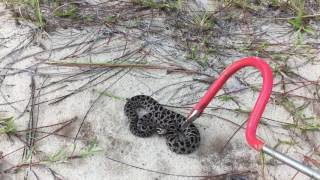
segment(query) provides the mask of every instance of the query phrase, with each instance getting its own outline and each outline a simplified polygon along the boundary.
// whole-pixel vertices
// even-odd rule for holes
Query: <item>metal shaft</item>
[[[301,172],[309,176],[318,180],[320,180],[320,171],[317,171],[287,156],[271,148],[266,145],[264,145],[262,149],[262,151],[271,156],[292,167]]]
[[[200,116],[200,112],[197,110],[193,110],[182,125],[181,128],[182,130],[186,128],[190,124]]]

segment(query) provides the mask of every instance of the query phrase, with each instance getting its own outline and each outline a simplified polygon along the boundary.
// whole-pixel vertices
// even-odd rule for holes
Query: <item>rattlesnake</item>
[[[164,135],[166,138],[166,143],[173,152],[180,154],[186,154],[190,153],[194,151],[199,147],[200,143],[200,135],[199,131],[195,125],[191,124],[183,130],[181,130],[181,125],[186,119],[185,117],[177,113],[170,110],[166,109],[160,104],[155,100],[149,96],[143,95],[137,95],[127,100],[124,108],[125,114],[128,118],[130,122],[129,124],[129,128],[132,134],[141,137],[148,137],[152,135],[157,132],[160,135]],[[139,109],[143,109],[146,113],[140,116]]]

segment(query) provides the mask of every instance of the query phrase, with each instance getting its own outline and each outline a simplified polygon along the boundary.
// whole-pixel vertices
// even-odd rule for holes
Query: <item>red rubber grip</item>
[[[203,111],[211,101],[224,84],[233,74],[239,70],[244,67],[250,66],[254,67],[258,69],[262,75],[263,79],[263,84],[259,96],[251,113],[247,122],[246,131],[246,139],[249,145],[255,149],[259,151],[262,149],[264,142],[256,137],[256,131],[261,117],[268,102],[272,90],[273,80],[272,71],[270,67],[266,62],[261,59],[257,57],[248,57],[241,59],[232,64],[223,71],[216,81],[212,84],[208,90],[202,98],[196,105],[193,109],[199,111],[201,114]]]

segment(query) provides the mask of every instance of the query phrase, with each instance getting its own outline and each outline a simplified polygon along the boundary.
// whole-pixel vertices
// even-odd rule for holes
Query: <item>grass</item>
[[[273,147],[273,149],[277,149],[280,145],[286,145],[290,147],[297,145],[298,143],[292,140],[282,140],[278,139],[278,143]]]
[[[13,5],[26,5],[22,7],[24,9],[29,7],[32,9],[33,13],[34,14],[30,14],[30,17],[35,17],[33,18],[35,19],[31,18],[40,29],[44,29],[45,25],[46,27],[46,22],[41,9],[41,4],[46,3],[48,3],[48,1],[34,0],[18,0],[14,1],[5,1]],[[58,6],[64,1],[57,0],[53,0],[54,11],[53,12],[54,16],[61,18],[79,19],[80,18],[79,14],[79,10],[76,5],[72,4],[68,5],[67,6],[66,8]],[[85,15],[84,20],[86,22],[90,21],[90,17],[86,16]]]
[[[56,9],[56,12],[55,10],[54,15],[61,18],[66,18],[77,19],[79,18],[79,14],[78,16],[79,9],[73,4],[70,4],[69,6],[64,9],[60,8]],[[87,16],[86,17],[85,19],[92,18]]]
[[[16,131],[16,127],[14,122],[14,118],[12,117],[8,117],[10,118],[0,118],[0,134],[9,134],[7,135],[14,134]]]
[[[198,46],[194,46],[193,48],[192,46],[189,57],[192,61],[193,60],[197,61],[198,60],[200,55],[198,54],[200,53],[197,47]]]
[[[101,92],[97,91],[100,93],[105,96],[107,96],[113,99],[124,101],[126,100],[126,98],[114,95],[108,92]]]
[[[262,151],[260,151],[259,156],[259,161],[257,162],[260,162],[262,166],[261,168],[263,169],[260,171],[264,172],[262,174],[264,179],[264,174],[266,163],[266,156],[264,152]]]
[[[49,163],[60,163],[67,162],[68,158],[67,159],[68,155],[68,154],[65,147],[61,148],[58,151],[51,155],[45,160],[44,161],[44,162]]]
[[[228,4],[232,4],[238,7],[239,7],[244,10],[250,10],[248,11],[253,10],[253,12],[256,8],[247,0],[225,0],[224,2]]]
[[[276,7],[280,6],[280,1],[278,0],[271,0],[270,4],[271,2],[271,6]]]
[[[304,15],[302,10],[299,10],[297,15],[296,18],[287,20],[289,21],[287,22],[292,25],[295,31],[295,36],[297,45],[298,44],[302,44],[303,42],[303,33],[310,34],[308,35],[313,35],[314,33],[314,31],[312,27],[306,24],[306,22],[304,20],[303,15]]]
[[[23,162],[26,163],[30,163],[32,160],[33,152],[33,148],[29,148],[31,149],[26,150],[26,154],[23,158]]]
[[[315,123],[311,123],[302,125],[295,124],[291,125],[286,125],[283,127],[288,128],[298,129],[305,133],[305,132],[309,132],[320,131],[320,124],[318,124],[314,122]]]
[[[204,48],[200,48],[196,45],[192,47],[191,48],[186,56],[186,58],[196,62],[203,67],[206,67],[208,63],[208,59],[209,61],[207,54],[207,48],[203,47]]]
[[[152,9],[170,10],[180,10],[182,6],[182,0],[168,1],[163,1],[157,2],[154,0],[134,0],[133,2],[144,7]]]
[[[104,21],[106,22],[104,23],[111,24],[112,24],[116,22],[117,20],[116,16],[112,15],[108,15],[110,16],[106,16]]]
[[[227,64],[229,59],[239,56],[255,55],[260,56],[267,57],[267,61],[272,65],[274,71],[275,83],[284,86],[290,83],[289,90],[297,86],[296,82],[308,83],[308,81],[297,76],[290,76],[296,70],[289,65],[296,63],[293,56],[300,55],[293,41],[286,41],[278,43],[261,35],[265,33],[271,36],[276,32],[267,32],[262,29],[256,30],[261,24],[268,26],[267,23],[271,21],[284,28],[287,31],[288,24],[294,32],[298,43],[303,43],[303,36],[314,34],[314,30],[310,27],[309,18],[304,17],[309,14],[302,1],[290,2],[287,8],[282,1],[274,0],[270,2],[275,9],[286,8],[279,16],[284,18],[275,21],[271,18],[263,16],[256,16],[256,8],[254,4],[248,1],[233,1],[235,4],[230,11],[227,6],[225,11],[214,13],[204,11],[200,12],[189,12],[181,7],[182,1],[165,1],[159,2],[148,0],[137,0],[133,6],[125,4],[134,10],[128,8],[126,13],[112,12],[108,8],[108,13],[100,16],[100,20],[106,24],[110,25],[110,32],[119,32],[118,24],[122,24],[121,31],[127,38],[125,48],[130,48],[131,42],[132,32],[134,32],[135,41],[143,41],[143,38],[156,37],[164,42],[161,48],[165,49],[169,49],[165,42],[167,39],[174,40],[177,51],[170,49],[169,53],[164,56],[158,52],[162,57],[168,56],[168,61],[171,65],[177,62],[176,57],[168,54],[184,51],[180,57],[200,63],[210,61],[210,68],[203,66],[199,69],[204,71],[208,71],[210,75],[217,74],[212,72],[222,72],[221,64]],[[281,102],[274,105],[278,108],[284,107],[288,111],[288,115],[296,121],[292,124],[286,125],[278,124],[275,120],[275,125],[288,130],[292,134],[297,133],[298,144],[301,132],[306,134],[319,132],[320,124],[312,118],[307,115],[306,110],[311,107],[307,104],[301,106],[297,105],[296,99],[302,100],[308,102],[310,97],[304,94],[294,93],[286,93],[286,87],[283,88],[275,84],[276,87],[274,91],[278,91],[284,94],[278,95],[273,92],[272,97]],[[58,7],[54,13],[56,19],[63,20],[84,18],[84,22],[81,26],[87,26],[86,22],[96,21],[96,16],[85,16],[79,15],[80,7],[74,6],[64,6],[63,9]],[[46,161],[52,163],[64,162],[70,160],[70,151],[64,148],[62,148],[48,157]],[[88,146],[79,151],[77,155],[80,157],[89,157],[100,151],[95,138]],[[82,54],[80,51],[73,56],[85,56],[91,53],[98,53],[99,47],[88,41],[81,49],[88,54]],[[13,119],[6,121],[1,121],[1,127],[2,133],[10,134],[15,132],[15,128]],[[46,21],[40,22],[43,18],[40,10],[41,0],[30,3],[34,7],[34,13],[37,14],[37,23],[41,28]],[[220,101],[228,102],[233,101],[239,101],[242,91],[238,94],[232,93],[218,97]],[[135,18],[140,18],[143,25],[148,24],[148,29],[143,26],[135,26],[143,29],[127,27],[125,21],[131,21]],[[232,109],[235,114],[243,113],[248,114],[251,112],[251,108],[243,108],[248,105],[241,103],[241,106]],[[242,25],[249,30],[240,31],[236,33],[232,32],[232,23]],[[163,20],[170,31],[162,31],[163,27],[156,29],[158,19]],[[243,84],[246,88],[250,89],[256,93],[261,89],[260,85],[251,85]],[[117,49],[116,45],[113,47],[111,38],[110,44],[102,44],[105,48],[104,53],[110,53],[109,49]],[[106,92],[103,95],[119,100],[125,100],[125,98]],[[231,12],[237,15],[240,14],[244,17],[231,18],[224,22],[223,16],[230,16]],[[279,141],[274,142],[283,145],[296,146],[295,142],[285,141]],[[266,127],[273,130],[270,121],[264,120],[262,127]],[[91,69],[86,64],[78,64],[77,66]],[[309,86],[308,91],[316,92],[314,86]],[[176,13],[160,13],[165,10],[176,11]],[[90,47],[97,47],[95,52],[91,49],[86,49],[87,44]],[[139,54],[137,53],[139,57],[141,54],[148,59],[148,54],[143,53]],[[248,82],[245,76],[240,78],[245,82]],[[175,24],[178,19],[181,25],[179,27]],[[94,78],[90,83],[91,84],[98,82]],[[278,52],[269,50],[275,48]],[[135,58],[135,56],[131,56],[130,60]],[[68,45],[62,48],[68,49]],[[152,48],[150,54],[154,53]],[[122,31],[124,28],[129,31]],[[145,52],[146,48],[140,51]],[[128,50],[124,49],[124,54]],[[53,68],[53,63],[49,65]],[[264,161],[264,156],[260,158]],[[156,49],[156,43],[153,48]],[[253,10],[255,13],[250,14]]]
[[[67,162],[72,159],[77,158],[87,158],[92,156],[102,151],[102,148],[99,147],[98,144],[97,138],[95,138],[91,140],[87,146],[86,146],[77,153],[74,155],[75,145],[73,144],[67,148],[65,147],[60,148],[59,150],[48,157],[48,158],[42,161],[46,164],[59,163],[63,163]]]
[[[288,3],[291,5],[291,9],[295,12],[296,16],[294,19],[288,19],[288,23],[291,24],[294,29],[295,33],[294,33],[296,41],[296,45],[297,43],[299,45],[303,43],[303,35],[306,34],[313,35],[314,33],[314,31],[312,27],[308,25],[308,19],[304,18],[305,13],[305,9],[304,0],[293,0]]]
[[[34,9],[34,13],[36,18],[36,22],[39,28],[42,29],[43,29],[44,25],[45,25],[40,6],[40,0],[24,0],[24,2],[28,4]]]
[[[284,107],[286,111],[290,113],[292,118],[293,118],[294,124],[283,125],[284,128],[287,129],[297,129],[304,133],[309,132],[320,131],[320,125],[317,121],[317,118],[312,116],[307,117],[306,114],[305,110],[307,109],[309,104],[307,103],[297,107],[292,100],[287,99],[289,98],[283,97],[280,103]]]
[[[282,97],[282,98],[279,102],[285,109],[286,111],[290,113],[293,118],[293,119],[296,124],[300,121],[303,121],[307,119],[305,114],[305,110],[308,106],[308,104],[304,104],[298,107],[295,104],[292,100],[287,97]]]
[[[218,99],[225,102],[229,101],[236,100],[237,97],[236,97],[229,95],[222,95],[224,96],[219,96]]]
[[[212,29],[213,25],[213,20],[211,14],[205,11],[204,13],[200,14],[198,14],[194,15],[193,20],[194,25],[196,29],[198,29],[202,31],[206,31]]]
[[[42,13],[40,3],[41,5],[41,0],[4,0],[5,4],[13,6],[19,6],[19,11],[17,12],[18,16],[17,14],[18,17],[26,18],[26,19],[34,21],[37,26],[41,29],[43,29],[45,25],[45,21]],[[34,14],[26,14],[27,17],[26,17],[22,14],[21,13],[21,9],[28,9],[29,6]]]
[[[94,138],[87,146],[80,151],[80,156],[84,158],[92,156],[97,153],[102,151],[103,150],[99,147],[98,146],[97,138]]]

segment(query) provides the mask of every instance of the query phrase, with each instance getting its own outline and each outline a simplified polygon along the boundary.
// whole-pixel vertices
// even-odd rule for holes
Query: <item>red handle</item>
[[[254,67],[258,69],[262,75],[263,79],[263,85],[258,98],[252,112],[251,112],[247,123],[246,132],[246,138],[249,145],[255,149],[259,151],[262,149],[264,142],[256,137],[256,130],[260,120],[270,96],[272,89],[273,80],[272,71],[270,67],[266,62],[261,59],[257,57],[248,57],[239,60],[232,64],[224,70],[215,82],[213,83],[200,101],[193,109],[196,110],[201,114],[214,97],[231,75],[232,75],[243,67],[250,66]]]

